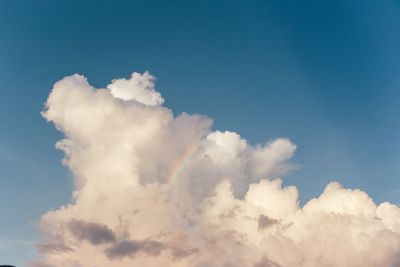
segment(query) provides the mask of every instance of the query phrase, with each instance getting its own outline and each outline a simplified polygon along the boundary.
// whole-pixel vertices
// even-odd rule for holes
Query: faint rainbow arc
[[[189,146],[185,151],[175,162],[170,169],[169,173],[166,179],[166,182],[169,183],[175,179],[182,171],[187,163],[193,156],[197,150],[200,144],[199,142],[195,142],[190,145]]]

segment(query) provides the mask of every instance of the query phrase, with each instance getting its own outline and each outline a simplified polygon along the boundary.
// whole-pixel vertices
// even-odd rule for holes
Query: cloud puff
[[[155,86],[154,82],[156,78],[148,72],[142,74],[134,72],[130,79],[116,79],[112,81],[112,83],[107,86],[113,96],[125,100],[134,100],[144,104],[153,106],[157,105],[161,105],[164,101],[160,93],[155,90]]]
[[[164,106],[162,97],[154,88],[154,77],[147,73],[142,74],[134,73],[131,78],[114,80],[107,88],[94,89],[82,75],[69,76],[56,83],[47,100],[42,116],[66,136],[55,145],[65,153],[63,163],[73,172],[75,187],[72,203],[43,215],[39,225],[44,235],[39,266],[75,267],[80,266],[103,266],[244,267],[314,267],[329,266],[352,267],[387,267],[400,266],[400,208],[389,203],[376,204],[363,190],[347,189],[335,182],[330,183],[322,193],[303,206],[299,205],[297,188],[293,186],[283,187],[281,178],[298,167],[290,161],[297,147],[288,139],[281,138],[253,146],[237,133],[211,130],[212,121],[204,116],[183,113],[177,116]]]

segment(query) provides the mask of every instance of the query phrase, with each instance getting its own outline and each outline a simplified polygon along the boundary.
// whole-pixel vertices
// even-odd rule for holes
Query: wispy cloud
[[[13,151],[3,144],[0,144],[0,158],[2,158],[6,161],[14,163],[23,167],[24,168],[28,169],[32,172],[37,176],[40,177],[44,177],[45,175],[44,171],[36,164],[30,159],[23,156],[17,153],[16,153],[14,149]]]

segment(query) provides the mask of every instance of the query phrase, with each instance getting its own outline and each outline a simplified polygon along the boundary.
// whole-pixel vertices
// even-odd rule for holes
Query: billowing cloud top
[[[40,225],[43,235],[43,243],[39,245],[41,259],[32,266],[83,267],[89,266],[106,267],[158,266],[191,267],[320,267],[328,266],[353,267],[389,267],[400,266],[400,208],[389,203],[376,204],[365,192],[344,188],[336,182],[330,183],[321,195],[300,207],[297,188],[293,186],[283,187],[281,177],[298,167],[289,161],[297,148],[290,140],[283,138],[253,146],[235,132],[211,131],[211,120],[204,116],[183,113],[176,117],[168,108],[162,106],[163,98],[154,88],[154,78],[146,71],[143,75],[134,73],[130,79],[116,79],[104,89],[93,88],[82,75],[69,76],[56,83],[48,98],[43,116],[57,127],[66,137],[55,145],[65,153],[64,163],[73,173],[76,182],[72,203],[43,215]]]
[[[159,92],[154,89],[155,84],[154,83],[155,78],[149,72],[145,72],[143,75],[139,73],[134,72],[129,80],[125,79],[116,79],[112,81],[112,83],[107,86],[113,96],[125,100],[134,100],[144,104],[154,106],[163,104],[164,100]]]

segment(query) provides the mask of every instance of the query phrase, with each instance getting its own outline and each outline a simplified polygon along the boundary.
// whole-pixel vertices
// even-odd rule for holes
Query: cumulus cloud
[[[298,191],[294,186],[283,187],[281,178],[298,167],[290,161],[297,147],[289,139],[281,138],[253,146],[235,132],[211,130],[212,120],[204,116],[183,113],[174,117],[172,110],[162,106],[164,100],[155,89],[153,76],[146,72],[144,74],[134,73],[130,79],[117,79],[105,88],[93,88],[84,76],[74,75],[66,77],[55,84],[48,98],[42,115],[66,136],[55,145],[65,153],[63,163],[73,172],[75,188],[72,203],[48,212],[41,217],[40,228],[43,233],[43,242],[40,246],[41,260],[35,266],[75,267],[80,266],[101,266],[248,267],[314,267],[329,266],[352,267],[387,267],[400,266],[400,208],[390,203],[377,204],[362,190],[348,189],[335,182],[330,183],[322,193],[303,206],[299,206]]]
[[[160,93],[155,90],[155,86],[154,82],[156,78],[148,72],[142,74],[134,72],[130,79],[116,79],[111,82],[107,87],[110,91],[112,95],[118,98],[125,100],[134,100],[144,104],[153,106],[157,105],[161,105],[164,101]]]

